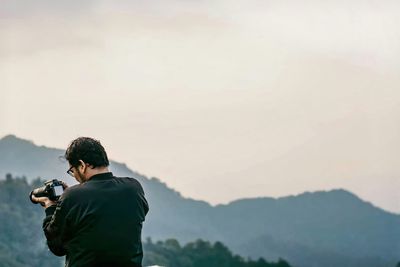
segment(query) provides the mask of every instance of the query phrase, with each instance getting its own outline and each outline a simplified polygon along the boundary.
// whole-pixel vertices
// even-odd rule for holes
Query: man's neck
[[[98,168],[90,169],[90,172],[88,174],[88,178],[86,178],[86,181],[90,180],[93,176],[99,174],[106,173],[110,172],[108,168],[109,167],[96,167]]]

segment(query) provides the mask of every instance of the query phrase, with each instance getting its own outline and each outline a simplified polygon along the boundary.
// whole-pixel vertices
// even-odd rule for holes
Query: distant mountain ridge
[[[276,260],[280,257],[286,259],[295,266],[303,267],[324,266],[328,267],[341,266],[394,266],[400,259],[400,215],[390,213],[375,207],[371,204],[360,199],[355,195],[343,189],[315,192],[308,192],[295,196],[282,197],[277,199],[268,197],[236,200],[228,204],[212,206],[206,202],[182,197],[180,193],[172,189],[155,177],[149,178],[129,169],[126,165],[113,161],[110,166],[115,175],[136,177],[142,184],[151,207],[145,223],[143,237],[151,236],[153,240],[173,237],[182,242],[192,241],[198,238],[224,242],[236,253],[255,258],[261,256],[269,260]],[[40,176],[44,178],[57,177],[71,183],[65,172],[68,164],[59,160],[59,156],[63,156],[64,150],[35,145],[33,142],[10,135],[0,139],[0,179],[8,173],[19,176],[25,175],[29,180]]]

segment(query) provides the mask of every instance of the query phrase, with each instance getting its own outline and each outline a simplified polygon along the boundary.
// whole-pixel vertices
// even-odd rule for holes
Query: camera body
[[[40,203],[33,200],[32,201],[32,196],[39,197],[47,197],[51,200],[53,201],[57,201],[60,197],[64,191],[62,182],[56,179],[52,179],[54,180],[49,180],[45,182],[44,181],[45,186],[34,189],[30,194],[30,199],[32,203],[36,204]]]

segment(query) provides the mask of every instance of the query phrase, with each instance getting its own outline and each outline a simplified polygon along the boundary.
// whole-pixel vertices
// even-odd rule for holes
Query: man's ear
[[[86,167],[85,161],[84,163],[82,160],[79,160],[79,165],[78,167],[79,169],[82,165],[83,171],[81,172],[84,172]]]

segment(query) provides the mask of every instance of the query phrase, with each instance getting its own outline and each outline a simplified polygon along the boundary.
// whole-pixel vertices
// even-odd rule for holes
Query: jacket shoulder
[[[122,180],[127,183],[129,183],[133,185],[138,188],[139,188],[139,190],[143,191],[143,189],[142,185],[139,181],[138,179],[131,177],[115,177]]]
[[[64,190],[64,191],[61,197],[62,200],[68,199],[72,198],[78,194],[79,194],[78,192],[82,190],[80,184],[75,184],[77,185],[70,186]]]

